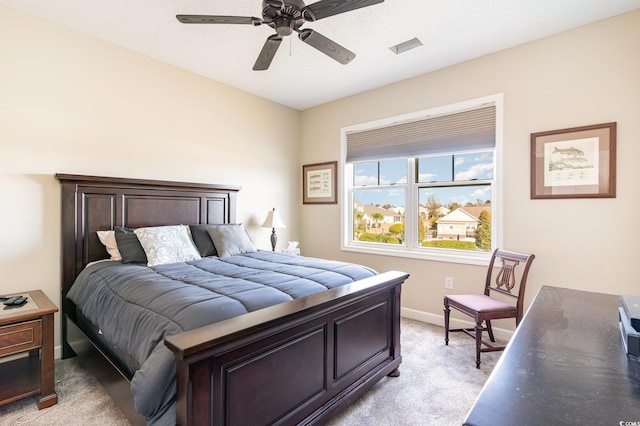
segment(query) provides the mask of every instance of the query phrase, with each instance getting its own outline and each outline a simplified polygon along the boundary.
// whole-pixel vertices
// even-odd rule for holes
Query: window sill
[[[431,249],[410,249],[402,247],[395,247],[391,248],[381,245],[371,244],[366,246],[357,245],[342,246],[340,250],[360,253],[387,256],[442,262],[455,263],[483,266],[488,266],[491,258],[491,252],[469,252],[463,253],[454,250],[440,249],[435,250]]]

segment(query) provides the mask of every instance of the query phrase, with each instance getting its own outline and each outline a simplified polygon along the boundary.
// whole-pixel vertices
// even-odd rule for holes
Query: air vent
[[[388,48],[392,51],[397,54],[399,54],[418,47],[423,45],[421,41],[417,38],[412,39]]]

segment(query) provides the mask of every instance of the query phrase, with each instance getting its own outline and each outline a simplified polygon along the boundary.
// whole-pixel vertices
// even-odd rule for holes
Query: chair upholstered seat
[[[504,313],[513,312],[515,318],[516,307],[512,305],[490,297],[488,296],[476,294],[468,294],[466,295],[448,295],[449,303],[451,305],[455,304],[460,306],[464,306],[476,312],[482,313],[485,312],[502,312]]]
[[[449,338],[449,332],[463,332],[476,340],[476,367],[479,368],[481,363],[480,356],[481,352],[498,351],[504,350],[505,346],[494,345],[482,339],[482,332],[487,331],[491,343],[495,341],[491,320],[511,318],[515,319],[517,327],[523,315],[523,306],[524,294],[528,272],[535,255],[531,254],[525,254],[497,249],[492,254],[486,277],[483,294],[444,295],[444,306],[445,342],[448,346]],[[473,318],[475,323],[475,327],[449,329],[451,308]],[[516,279],[517,268],[520,263],[524,264],[519,280]],[[501,299],[491,298],[492,293],[501,294]],[[508,303],[500,299],[513,300],[513,303]]]

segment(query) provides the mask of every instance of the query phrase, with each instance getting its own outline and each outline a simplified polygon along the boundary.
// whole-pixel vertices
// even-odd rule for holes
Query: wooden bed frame
[[[402,284],[408,277],[407,273],[393,271],[310,296],[270,307],[204,327],[167,337],[164,344],[175,354],[177,365],[177,425],[322,424],[349,405],[386,375],[396,376],[401,362],[400,339],[400,297]],[[62,196],[62,329],[63,359],[76,355],[68,330],[77,326],[86,336],[90,333],[77,317],[74,304],[65,298],[78,273],[90,262],[108,257],[95,232],[120,225],[132,228],[176,224],[235,223],[237,186],[201,184],[57,174]],[[121,403],[123,386],[129,378],[116,361],[108,359],[107,350],[92,342],[100,354],[106,358],[109,371],[118,370],[122,380],[116,380],[110,393],[134,423],[139,423],[142,416],[129,415],[132,399],[127,395]]]

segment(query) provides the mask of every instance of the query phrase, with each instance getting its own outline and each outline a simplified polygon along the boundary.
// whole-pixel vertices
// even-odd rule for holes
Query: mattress
[[[194,261],[174,263],[151,267],[114,261],[99,262],[89,266],[79,275],[67,296],[76,306],[78,311],[86,320],[94,335],[99,335],[131,374],[131,389],[136,410],[154,425],[175,423],[175,359],[164,343],[165,336],[200,327],[270,306],[317,293],[375,275],[375,271],[366,267],[348,263],[296,256],[267,251],[223,257],[206,257]]]

